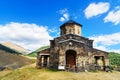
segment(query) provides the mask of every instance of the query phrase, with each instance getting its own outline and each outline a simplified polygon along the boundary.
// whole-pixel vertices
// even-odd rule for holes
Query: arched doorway
[[[76,51],[72,50],[67,50],[66,53],[66,68],[70,67],[68,68],[72,67],[75,67],[76,65]]]

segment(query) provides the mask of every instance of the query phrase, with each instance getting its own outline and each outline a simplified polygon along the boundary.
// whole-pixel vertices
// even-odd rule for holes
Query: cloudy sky
[[[23,47],[32,51],[33,51],[40,47],[45,45],[49,45],[49,40],[55,38],[53,37],[59,36],[59,26],[71,19],[83,25],[82,32],[82,36],[87,37],[94,40],[94,48],[97,48],[106,51],[110,51],[119,52],[120,54],[120,0],[0,0],[0,43],[5,42],[12,42],[22,46]]]

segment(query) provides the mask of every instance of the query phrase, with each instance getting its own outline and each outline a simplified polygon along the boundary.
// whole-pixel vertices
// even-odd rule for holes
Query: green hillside
[[[41,47],[38,49],[27,55],[31,57],[36,57],[37,56],[37,52],[48,48],[51,46],[44,46],[42,47]]]
[[[120,71],[120,54],[119,53],[111,52],[109,53],[110,65],[112,69],[115,68],[119,68]]]

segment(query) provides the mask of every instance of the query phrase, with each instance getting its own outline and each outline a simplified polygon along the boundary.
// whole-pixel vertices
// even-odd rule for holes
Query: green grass
[[[27,55],[28,56],[32,57],[36,57],[37,56],[37,52],[48,48],[51,46],[44,46],[42,47],[41,47],[38,49]]]
[[[112,73],[102,72],[80,72],[76,73],[72,72],[60,71],[55,71],[47,69],[37,69],[35,68],[35,64],[33,65],[27,66],[23,68],[12,71],[6,71],[0,72],[0,80],[120,80],[120,72],[113,71]]]

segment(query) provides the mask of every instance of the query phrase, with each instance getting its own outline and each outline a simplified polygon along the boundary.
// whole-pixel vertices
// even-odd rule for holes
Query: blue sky
[[[120,0],[99,0],[101,1],[95,0],[0,0],[0,41],[1,43],[6,42],[12,42],[22,46],[27,49],[34,50],[40,47],[45,45],[49,45],[49,39],[53,39],[54,37],[59,36],[59,26],[70,19],[71,19],[83,25],[82,30],[82,36],[87,37],[94,40],[94,47],[105,51],[111,51],[120,52]]]

